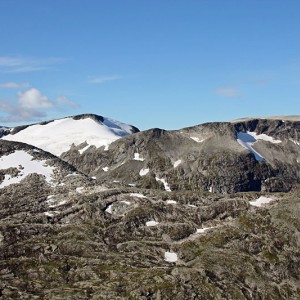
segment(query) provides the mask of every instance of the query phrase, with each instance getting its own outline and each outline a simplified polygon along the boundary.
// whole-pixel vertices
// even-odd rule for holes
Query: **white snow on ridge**
[[[28,175],[34,173],[40,174],[45,176],[48,183],[52,180],[53,172],[54,168],[49,166],[45,165],[45,161],[33,160],[32,156],[26,152],[22,150],[18,150],[6,156],[2,156],[0,159],[0,169],[6,169],[11,167],[16,168],[20,170],[20,172],[17,177],[12,177],[9,175],[5,175],[5,180],[1,183],[0,188],[2,188],[11,184],[18,183]]]
[[[265,161],[264,157],[257,152],[257,151],[253,149],[252,145],[257,141],[253,136],[247,133],[243,132],[238,132],[237,135],[237,141],[240,145],[249,150],[249,151],[253,153],[257,161]]]
[[[156,179],[155,177],[156,181],[161,182],[163,183],[166,191],[171,192],[171,190],[168,184],[165,179],[163,179],[156,177]]]
[[[148,198],[142,194],[138,193],[130,193],[131,198],[132,197],[143,198]]]
[[[83,193],[85,189],[84,187],[77,187],[76,190],[77,193]]]
[[[206,228],[197,229],[196,233],[199,234],[199,233],[203,233],[210,229],[214,228],[216,227],[204,227]]]
[[[144,161],[144,158],[141,158],[139,153],[134,153],[134,158],[132,159],[139,161]]]
[[[146,226],[148,227],[152,227],[158,225],[159,223],[153,220],[151,221],[146,222]]]
[[[89,145],[87,145],[87,146],[79,150],[79,153],[82,154],[91,146]]]
[[[180,165],[181,164],[182,160],[179,160],[175,161],[173,165],[175,169],[178,165]]]
[[[178,257],[176,253],[172,252],[165,252],[164,257],[165,257],[165,261],[170,262],[176,262],[178,259]]]
[[[103,124],[111,128],[120,136],[124,136],[132,133],[132,126],[118,121],[110,118],[104,118]]]
[[[166,203],[169,204],[176,204],[178,203],[174,200],[167,200]]]
[[[265,161],[264,157],[255,150],[253,149],[252,145],[258,141],[258,140],[262,140],[273,143],[273,144],[277,144],[283,142],[280,140],[276,140],[272,137],[265,134],[262,134],[258,135],[254,132],[247,131],[249,132],[238,132],[237,135],[237,140],[239,144],[253,153],[257,161]]]
[[[113,204],[111,204],[106,208],[105,212],[110,213],[108,214],[112,214],[112,210]]]
[[[149,169],[147,168],[145,169],[141,169],[139,173],[140,176],[144,176],[149,173]]]
[[[35,124],[37,125],[32,125],[21,131],[13,135],[8,135],[2,138],[6,140],[28,143],[51,153],[59,157],[64,152],[70,149],[72,144],[78,145],[85,142],[89,145],[79,151],[83,152],[91,145],[98,147],[105,146],[107,149],[109,144],[121,137],[131,133],[130,126],[119,122],[115,123],[109,119],[104,120],[103,124],[98,123],[90,118],[75,120],[72,118],[64,118],[66,119],[55,120],[45,125]]]
[[[198,143],[202,143],[205,139],[200,140],[198,137],[190,137],[191,139]]]
[[[256,132],[252,132],[248,131],[247,134],[251,135],[254,139],[258,140],[262,140],[270,142],[275,144],[283,142],[280,140],[276,140],[272,137],[265,134],[259,134],[259,136]]]
[[[110,167],[104,167],[101,169],[105,172],[108,172],[109,168]]]
[[[269,198],[262,196],[257,199],[253,201],[248,202],[250,203],[250,205],[258,207],[264,206],[262,205],[267,204],[274,200],[273,198]]]
[[[59,202],[54,204],[49,205],[49,208],[54,208],[64,205],[66,202],[67,201],[63,200]]]
[[[300,146],[300,142],[293,140],[291,140],[293,143],[299,146]]]

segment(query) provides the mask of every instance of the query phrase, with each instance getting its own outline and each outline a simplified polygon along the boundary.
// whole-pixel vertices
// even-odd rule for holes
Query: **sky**
[[[177,129],[212,121],[224,121],[245,117],[284,115],[300,115],[300,1],[295,0],[97,0],[0,0],[0,126],[15,126],[84,113],[94,113],[134,125],[143,130],[156,127],[167,129]]]

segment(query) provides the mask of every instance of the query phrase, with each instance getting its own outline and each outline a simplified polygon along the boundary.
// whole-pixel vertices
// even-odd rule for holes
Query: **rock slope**
[[[252,119],[239,122],[208,123],[175,131],[167,131],[159,129],[153,129],[127,136],[112,143],[107,152],[100,148],[91,147],[83,151],[78,147],[73,147],[61,156],[66,161],[75,166],[85,174],[96,177],[106,182],[118,181],[126,185],[133,185],[145,188],[159,188],[169,190],[195,190],[223,193],[232,193],[244,191],[265,191],[270,192],[289,191],[293,185],[299,183],[300,177],[300,122],[262,119]]]
[[[295,300],[300,298],[300,233],[299,138],[300,125],[298,121],[258,119],[248,119],[233,122],[204,124],[175,131],[155,129],[124,136],[108,145],[99,146],[76,143],[59,157],[34,146],[14,141],[0,140],[0,299],[154,299],[258,299],[282,299]],[[81,116],[68,121],[86,120],[92,117]],[[8,135],[11,129],[3,128],[1,133]],[[13,129],[16,135],[25,128]]]

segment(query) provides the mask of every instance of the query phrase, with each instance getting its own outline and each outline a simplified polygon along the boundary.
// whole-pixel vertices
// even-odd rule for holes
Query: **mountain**
[[[208,123],[173,131],[168,131],[160,129],[153,129],[127,136],[112,143],[106,152],[102,149],[90,148],[83,151],[77,147],[73,147],[60,157],[75,166],[84,173],[90,176],[95,176],[104,182],[110,182],[117,181],[126,185],[130,184],[144,188],[158,188],[177,191],[184,190],[224,193],[231,193],[247,191],[267,191],[271,192],[288,191],[300,181],[300,121],[264,119],[249,119],[240,121]]]
[[[134,127],[123,125],[95,115],[82,115],[34,125],[1,129],[4,139],[0,139],[0,299],[170,299],[282,299],[297,300],[300,295],[300,238],[299,133],[300,125],[298,120],[276,119],[247,119],[229,122],[208,123],[173,131],[154,129],[140,132]],[[23,137],[25,143],[8,140]],[[56,156],[46,150],[55,150]],[[32,141],[40,146],[29,145]],[[92,139],[94,132],[98,139]]]
[[[21,142],[33,145],[57,156],[59,156],[64,152],[69,150],[72,145],[82,145],[84,149],[82,151],[92,146],[98,147],[103,147],[107,150],[111,142],[129,134],[140,131],[136,127],[129,125],[104,117],[92,114],[84,114],[81,115],[25,126],[21,126],[9,129],[3,129],[3,135],[2,139],[12,141]]]

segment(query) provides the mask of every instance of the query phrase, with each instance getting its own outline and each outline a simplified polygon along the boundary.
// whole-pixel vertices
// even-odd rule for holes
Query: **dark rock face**
[[[287,191],[300,181],[300,122],[276,120],[265,120],[259,119],[233,123],[208,123],[175,131],[167,131],[159,129],[150,130],[125,137],[111,144],[107,152],[102,148],[89,147],[81,156],[78,151],[85,146],[75,147],[63,154],[62,158],[86,174],[94,176],[106,182],[117,180],[127,184],[133,183],[137,186],[153,188],[163,188],[155,179],[156,177],[165,179],[173,190],[192,190],[209,191],[221,193],[232,193],[246,191],[266,191],[270,192]],[[241,146],[237,141],[238,132],[248,132],[254,132],[258,135],[263,134],[282,142],[274,143],[260,139],[253,145],[253,149],[258,152],[264,157],[264,161],[257,161],[253,153]],[[142,169],[150,169],[144,177],[139,174]],[[135,160],[135,153],[139,154],[142,159]]]

